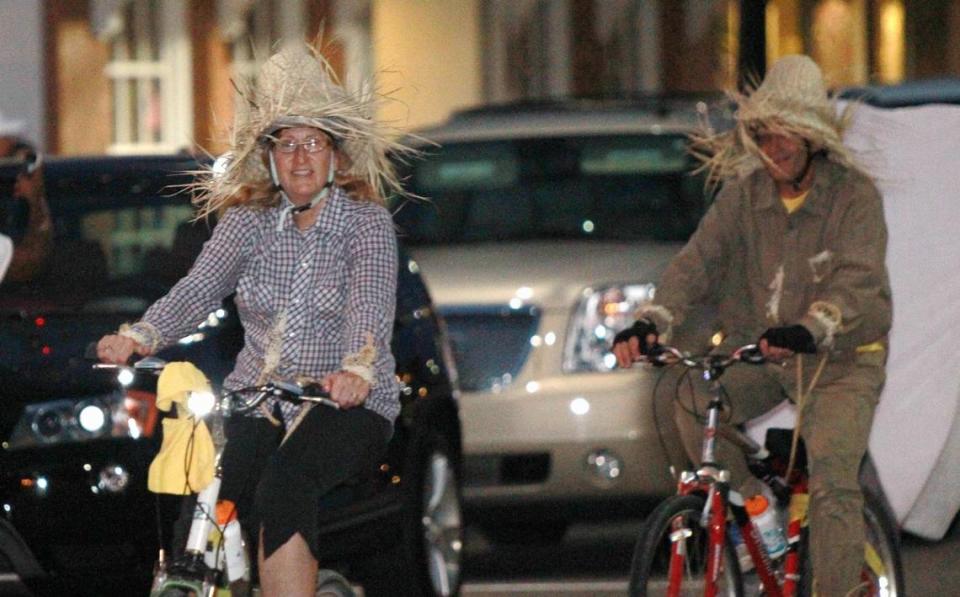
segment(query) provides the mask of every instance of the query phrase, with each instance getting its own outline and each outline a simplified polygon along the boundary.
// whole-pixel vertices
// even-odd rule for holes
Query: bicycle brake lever
[[[297,397],[301,397],[304,392],[303,388],[297,384],[281,381],[275,381],[271,383],[275,388],[283,392],[286,392]]]
[[[301,396],[301,400],[318,404],[321,404],[335,409],[340,410],[341,408],[340,404],[327,397],[319,396]]]
[[[738,360],[752,364],[762,364],[766,362],[766,359],[762,353],[758,345],[754,344],[744,346],[736,352]]]

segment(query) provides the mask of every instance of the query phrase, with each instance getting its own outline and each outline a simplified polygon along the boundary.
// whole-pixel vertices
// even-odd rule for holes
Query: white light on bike
[[[81,427],[86,431],[90,433],[97,433],[103,429],[107,420],[106,414],[103,408],[95,404],[89,404],[81,408],[78,416],[78,420]]]
[[[189,409],[196,417],[201,418],[208,414],[213,409],[215,401],[214,395],[209,392],[188,392],[187,405]]]
[[[128,368],[121,368],[118,373],[117,378],[118,383],[124,387],[129,386],[133,382],[134,378],[134,374],[132,370]]]
[[[35,481],[35,486],[38,494],[42,495],[46,493],[49,487],[49,482],[47,478],[42,476],[38,476]]]
[[[590,410],[590,405],[589,401],[581,397],[577,397],[571,401],[569,407],[572,413],[575,415],[581,416],[587,414]]]

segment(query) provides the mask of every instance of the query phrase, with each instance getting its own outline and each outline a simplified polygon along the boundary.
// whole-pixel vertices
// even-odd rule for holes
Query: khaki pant
[[[859,583],[864,550],[863,499],[858,480],[859,467],[866,450],[875,407],[885,379],[885,352],[859,354],[855,362],[828,364],[816,386],[803,405],[801,433],[806,445],[810,474],[810,501],[809,517],[811,554],[817,592],[822,597],[844,596]],[[796,398],[795,364],[791,361],[786,366],[738,364],[728,370],[721,380],[725,395],[725,407],[720,420],[734,424],[741,424],[770,410],[788,397]],[[657,389],[656,399],[661,406],[679,396],[675,404],[675,422],[687,456],[696,463],[701,459],[702,422],[711,395],[707,386],[696,372],[684,377],[682,367],[674,367],[667,370]],[[750,476],[742,451],[718,437],[715,456],[717,461],[730,471],[732,487],[737,487]],[[804,382],[808,385],[819,356],[806,356]]]

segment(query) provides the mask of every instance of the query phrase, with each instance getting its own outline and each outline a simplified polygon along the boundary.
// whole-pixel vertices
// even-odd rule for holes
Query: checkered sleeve
[[[228,211],[214,229],[211,239],[205,243],[201,252],[186,276],[176,283],[169,293],[153,304],[146,312],[141,321],[130,327],[137,333],[144,333],[157,350],[169,345],[191,332],[212,312],[219,308],[223,299],[234,291],[243,260],[253,236],[251,232],[256,223],[254,214],[247,208],[235,208]]]
[[[344,369],[360,373],[364,367],[369,368],[374,386],[385,376],[381,370],[386,364],[382,357],[390,354],[389,345],[393,325],[396,297],[397,265],[398,261],[395,231],[389,213],[379,206],[370,205],[363,213],[363,221],[353,230],[348,248],[348,290],[345,314],[344,337]]]

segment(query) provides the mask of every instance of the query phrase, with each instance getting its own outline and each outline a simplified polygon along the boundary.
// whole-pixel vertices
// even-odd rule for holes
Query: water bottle
[[[223,548],[226,562],[227,578],[231,583],[241,579],[245,580],[249,580],[249,564],[248,555],[244,543],[239,522],[235,517],[226,526],[223,532]]]
[[[788,547],[785,534],[779,520],[779,516],[768,498],[763,495],[757,495],[745,500],[745,508],[762,539],[769,557],[775,559],[786,553]]]

